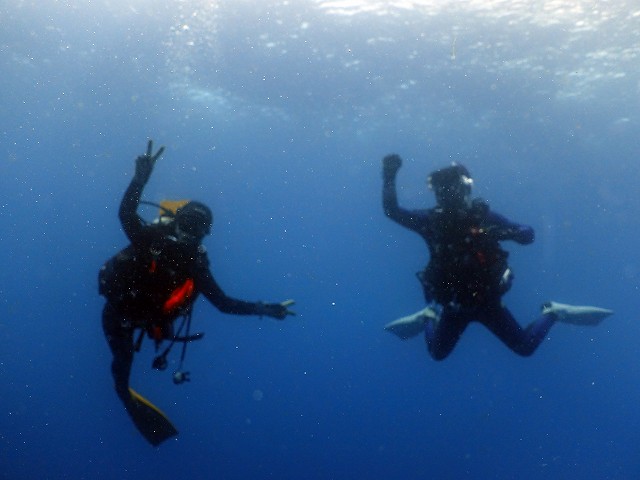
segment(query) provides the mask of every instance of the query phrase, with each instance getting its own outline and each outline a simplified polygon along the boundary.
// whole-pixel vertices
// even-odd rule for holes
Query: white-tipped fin
[[[558,321],[578,325],[598,325],[601,321],[614,313],[612,310],[591,306],[577,306],[559,303],[551,301],[543,305],[542,310],[542,314],[553,314],[557,317]]]
[[[438,318],[437,313],[432,308],[428,307],[411,315],[400,318],[385,325],[384,329],[396,335],[400,338],[404,340],[414,337],[424,332],[425,324],[429,319],[437,320]]]

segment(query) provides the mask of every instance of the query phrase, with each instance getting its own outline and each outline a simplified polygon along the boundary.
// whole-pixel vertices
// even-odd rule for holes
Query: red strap
[[[151,327],[151,330],[153,339],[157,341],[161,341],[163,338],[163,332],[161,327],[156,325],[155,325]]]

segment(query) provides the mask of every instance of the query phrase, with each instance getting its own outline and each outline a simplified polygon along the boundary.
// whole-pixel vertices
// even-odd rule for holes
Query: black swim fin
[[[151,445],[156,446],[169,439],[178,435],[177,430],[163,412],[154,405],[131,388],[128,389],[131,395],[131,403],[127,409],[135,425],[140,432]]]

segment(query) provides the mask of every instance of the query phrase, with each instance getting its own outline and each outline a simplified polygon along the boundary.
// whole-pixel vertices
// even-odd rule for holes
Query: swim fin
[[[164,441],[172,437],[177,436],[178,432],[166,415],[148,400],[140,395],[131,388],[128,389],[131,395],[131,402],[127,409],[136,427],[149,443],[154,446],[158,446]]]
[[[431,307],[426,307],[426,308],[408,316],[403,317],[391,322],[384,326],[384,329],[396,335],[400,338],[404,340],[411,338],[418,335],[424,331],[426,322],[430,319],[437,321],[439,317]]]
[[[577,306],[558,303],[552,301],[545,303],[542,307],[542,314],[554,314],[558,321],[578,325],[586,325],[593,326],[597,325],[605,318],[613,314],[613,310],[590,306]]]

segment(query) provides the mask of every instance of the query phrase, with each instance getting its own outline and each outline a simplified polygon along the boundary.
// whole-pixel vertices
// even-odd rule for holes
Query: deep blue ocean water
[[[0,347],[0,479],[459,479],[632,479],[640,474],[638,327],[640,252],[638,139],[640,135],[640,10],[633,1],[444,0],[354,1],[0,0]],[[228,294],[241,299],[273,301],[295,298],[297,316],[283,321],[224,315],[201,299],[196,306],[193,329],[206,332],[204,340],[190,345],[186,362],[193,381],[176,387],[170,378],[180,353],[174,350],[167,372],[152,371],[153,346],[148,340],[135,360],[131,384],[166,412],[181,434],[155,449],[137,433],[113,391],[96,278],[101,263],[127,244],[116,215],[120,200],[148,139],[167,147],[145,192],[144,199],[193,198],[211,205],[215,216],[214,233],[205,240],[215,277]],[[382,329],[385,323],[424,307],[415,273],[429,260],[421,238],[386,219],[381,208],[381,158],[394,151],[406,160],[398,178],[400,203],[408,208],[430,207],[434,201],[424,182],[428,173],[453,161],[464,163],[475,177],[475,191],[503,215],[536,228],[536,243],[526,247],[506,243],[516,280],[504,301],[523,325],[532,320],[545,300],[599,305],[617,312],[595,329],[558,324],[532,358],[518,358],[481,326],[471,325],[448,360],[434,363],[420,338],[402,342]],[[151,219],[156,213],[147,206],[140,213]]]

